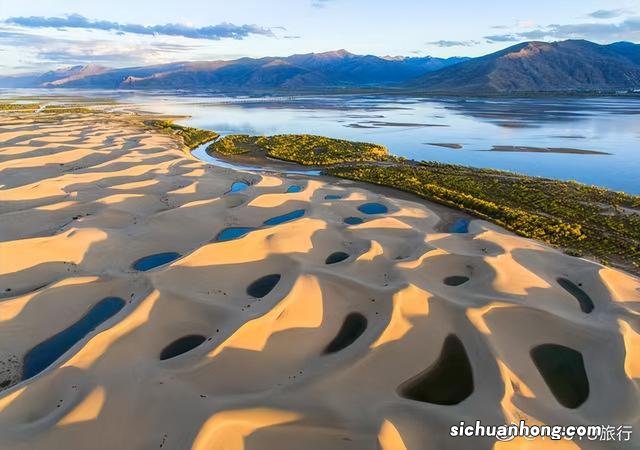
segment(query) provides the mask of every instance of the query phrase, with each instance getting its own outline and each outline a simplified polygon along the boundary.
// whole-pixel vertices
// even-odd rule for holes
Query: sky
[[[191,60],[213,60],[246,57],[278,56],[345,49],[353,53],[383,56],[480,56],[523,41],[540,40],[586,39],[601,43],[620,41],[640,42],[640,0],[495,0],[489,1],[467,0],[434,1],[428,0],[216,0],[107,0],[103,1],[73,0],[0,0],[0,74],[39,72],[72,65],[92,63],[114,67],[134,66]]]

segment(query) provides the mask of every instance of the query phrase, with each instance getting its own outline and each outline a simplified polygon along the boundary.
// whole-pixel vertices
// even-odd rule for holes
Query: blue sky
[[[558,40],[570,38],[583,38],[602,43],[624,40],[640,43],[640,2],[636,0],[541,0],[533,1],[495,0],[488,2],[473,0],[430,1],[426,0],[396,0],[392,2],[376,0],[107,0],[98,2],[83,0],[0,0],[0,73],[35,71],[90,62],[111,66],[141,65],[186,60],[232,59],[240,57],[283,56],[295,53],[321,52],[344,48],[354,53],[398,56],[479,56],[525,40]]]

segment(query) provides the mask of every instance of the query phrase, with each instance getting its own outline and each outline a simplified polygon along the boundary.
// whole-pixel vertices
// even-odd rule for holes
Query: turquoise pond
[[[288,193],[297,193],[302,191],[303,187],[299,185],[292,185],[288,187],[286,191]]]
[[[229,193],[234,193],[241,192],[245,190],[249,187],[249,183],[242,181],[237,181],[232,184],[230,188]]]

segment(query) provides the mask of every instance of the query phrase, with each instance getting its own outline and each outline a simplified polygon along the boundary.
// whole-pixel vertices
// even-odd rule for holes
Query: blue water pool
[[[224,229],[216,236],[215,241],[221,242],[228,241],[240,238],[255,230],[255,228],[251,227],[232,227]]]
[[[125,305],[125,301],[117,297],[108,297],[103,299],[93,306],[89,312],[75,323],[69,327],[32,348],[24,357],[23,365],[22,380],[28,379],[36,375],[44,370],[52,364],[67,351],[101,324],[119,312]]]
[[[344,223],[345,223],[349,225],[355,225],[363,223],[363,219],[362,219],[358,217],[348,217],[344,219]]]
[[[466,219],[457,219],[449,228],[449,232],[452,233],[467,233],[470,220]]]
[[[151,255],[141,258],[134,262],[132,266],[135,270],[142,271],[147,271],[155,268],[169,263],[181,257],[181,254],[174,252],[165,252],[162,253]]]
[[[303,188],[299,185],[290,185],[286,191],[288,193],[294,193],[301,192]]]
[[[237,181],[232,184],[230,190],[227,192],[232,193],[234,193],[243,191],[249,187],[249,183],[242,181]]]
[[[305,209],[299,209],[286,214],[285,214],[271,218],[262,223],[267,226],[272,226],[291,221],[297,219],[305,215]]]
[[[384,205],[380,203],[366,203],[359,206],[358,209],[361,212],[367,214],[383,214],[388,212],[388,208]]]

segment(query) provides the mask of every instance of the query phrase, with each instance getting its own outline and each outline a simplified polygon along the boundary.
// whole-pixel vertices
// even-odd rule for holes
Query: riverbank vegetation
[[[164,133],[175,135],[180,137],[187,148],[191,150],[203,144],[218,138],[219,134],[212,131],[178,125],[169,120],[147,120],[144,124],[159,130]]]
[[[35,103],[0,103],[0,111],[18,111],[16,112],[25,111],[34,111],[39,108],[39,104]]]
[[[43,108],[42,112],[46,114],[86,114],[99,112],[99,111],[85,107],[76,105],[48,105]]]
[[[256,142],[260,137],[242,134],[226,135],[213,143],[207,148],[208,152],[214,151],[227,156],[238,155],[261,150],[256,144]]]

